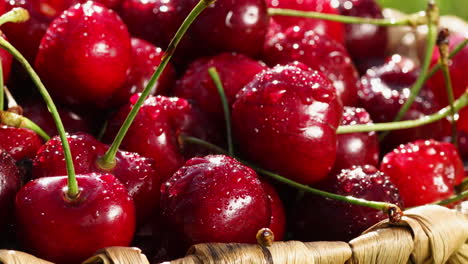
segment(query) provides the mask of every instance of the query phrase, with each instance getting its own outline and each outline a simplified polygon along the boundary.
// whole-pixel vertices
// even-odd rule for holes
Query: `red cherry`
[[[161,208],[164,221],[173,231],[173,235],[181,238],[187,246],[198,243],[211,242],[222,242],[255,243],[257,230],[269,226],[271,217],[270,203],[255,172],[232,158],[220,155],[209,155],[209,156],[191,159],[183,166],[167,181],[161,187]]]
[[[11,223],[14,221],[14,217],[12,217],[14,213],[14,202],[15,196],[21,186],[20,172],[18,168],[15,164],[15,160],[4,150],[0,148],[0,183],[1,181],[0,190],[0,231],[4,232],[6,228],[6,225]]]
[[[342,116],[342,106],[335,89],[327,78],[317,72],[304,71],[296,66],[289,65],[287,66],[278,66],[260,73],[238,93],[236,101],[233,106],[232,118],[235,137],[239,144],[239,150],[250,160],[265,168],[279,173],[286,177],[305,184],[313,183],[321,180],[328,174],[335,160],[336,150],[336,137],[335,132]]]
[[[404,203],[408,207],[423,205],[445,199],[451,196],[454,190],[454,186],[460,184],[464,177],[464,173],[463,164],[455,147],[449,143],[444,143],[432,140],[419,140],[401,146],[384,156],[380,167],[382,171],[387,174],[399,189]]]
[[[264,59],[269,65],[282,64],[286,64],[294,61],[298,61],[303,63],[315,70],[319,71],[326,75],[333,83],[344,105],[353,106],[357,104],[357,90],[359,86],[359,76],[347,52],[343,46],[337,42],[325,36],[322,36],[313,31],[308,31],[303,28],[296,26],[292,26],[273,35],[268,36],[264,46]]]
[[[272,16],[272,22],[278,24],[282,30],[292,26],[299,26],[302,30],[307,31],[312,30],[321,35],[325,35],[334,40],[340,43],[344,44],[344,26],[342,23],[306,18],[282,16]],[[266,0],[268,7],[290,9],[304,11],[312,11],[329,14],[340,14],[337,8],[339,2],[327,0]]]
[[[84,3],[89,0],[33,0],[32,2],[34,7],[37,12],[51,19],[53,19],[60,15],[63,11],[67,9],[71,6],[78,3]],[[113,8],[117,7],[121,0],[92,0],[95,2],[100,3],[109,8]]]
[[[99,4],[90,1],[84,4],[77,4],[68,9],[58,18],[53,21],[42,40],[35,62],[35,66],[39,74],[51,93],[63,102],[73,105],[91,104],[101,106],[105,104],[116,90],[124,84],[127,72],[131,64],[131,52],[130,37],[124,24],[114,12]]]
[[[18,161],[24,158],[33,159],[39,149],[42,145],[42,140],[36,133],[31,130],[24,128],[18,128],[2,125],[0,125],[0,149],[3,149],[9,153],[14,159]]]
[[[359,235],[365,230],[376,223],[389,217],[383,211],[333,200],[314,195],[306,194],[295,206],[292,222],[292,227],[295,239],[299,239],[303,241],[333,241],[338,240],[343,241],[347,241]],[[368,165],[366,166],[358,166],[342,170],[340,174],[331,175],[323,182],[318,187],[319,189],[346,196],[350,196],[375,201],[389,202],[401,206],[402,204],[398,190],[386,174],[379,171],[373,166]]]
[[[90,174],[86,175],[78,175],[77,180],[80,187],[80,194],[77,200],[70,200],[66,197],[67,183],[67,177],[53,177],[41,178],[30,182],[23,187],[16,196],[16,215],[20,238],[27,249],[33,254],[57,263],[80,263],[99,249],[111,246],[128,246],[132,240],[135,228],[135,211],[133,203],[124,186],[111,174]]]
[[[261,180],[263,188],[270,202],[271,214],[269,229],[273,232],[275,241],[280,241],[284,239],[285,235],[286,223],[286,219],[285,210],[282,202],[279,195],[272,185],[265,180]]]
[[[223,110],[220,97],[216,87],[208,72],[209,67],[215,67],[220,77],[230,107],[234,103],[237,92],[243,88],[247,83],[251,81],[254,75],[267,68],[265,65],[246,56],[241,54],[231,53],[222,53],[216,56],[200,58],[191,63],[184,75],[178,82],[175,91],[176,96],[194,101],[200,109],[206,113],[222,127],[224,127],[224,119]]]

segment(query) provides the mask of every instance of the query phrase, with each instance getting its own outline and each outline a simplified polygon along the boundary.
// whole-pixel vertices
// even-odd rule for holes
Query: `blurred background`
[[[427,4],[427,0],[376,0],[384,7],[395,8],[408,13],[424,10]],[[458,16],[468,20],[468,0],[436,0],[436,1],[440,8],[442,14],[450,14]]]

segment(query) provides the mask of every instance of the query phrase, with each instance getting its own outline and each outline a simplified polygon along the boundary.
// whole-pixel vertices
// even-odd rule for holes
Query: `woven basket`
[[[268,247],[248,244],[222,244],[218,243],[193,245],[189,250],[186,257],[168,262],[164,264],[199,264],[204,263],[228,264],[260,263],[271,264],[275,263],[294,264],[402,264],[410,263],[421,264],[468,264],[468,211],[457,211],[434,205],[428,205],[405,211],[402,219],[397,223],[391,223],[383,221],[370,228],[361,235],[348,243],[342,242],[301,242],[297,241],[277,242]],[[84,264],[149,264],[148,259],[136,248],[113,247],[103,249],[84,262]],[[22,252],[7,250],[0,250],[0,263],[9,264],[47,264],[51,263]]]

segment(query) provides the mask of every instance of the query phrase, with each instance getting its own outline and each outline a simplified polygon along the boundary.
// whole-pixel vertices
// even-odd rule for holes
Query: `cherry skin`
[[[212,242],[218,242],[227,243],[231,242],[244,243],[255,243],[257,230],[269,226],[271,217],[270,202],[256,173],[251,169],[243,165],[234,159],[223,155],[211,155],[191,159],[161,186],[161,207],[163,220],[173,232],[173,236],[179,237],[188,246],[199,243]]]
[[[130,37],[124,24],[116,14],[100,4],[90,1],[83,4],[77,4],[68,9],[52,22],[42,40],[35,62],[35,67],[51,93],[62,102],[71,105],[84,105],[88,104],[100,106],[104,105],[118,88],[124,84],[127,72],[131,65],[131,52]]]
[[[272,22],[280,25],[279,30],[282,31],[292,26],[299,26],[302,30],[307,31],[313,30],[314,31],[321,35],[325,35],[330,38],[340,43],[344,44],[344,26],[342,23],[329,21],[297,17],[279,16],[272,17]],[[334,1],[326,0],[267,0],[268,7],[275,8],[281,8],[305,11],[312,11],[329,14],[339,14],[338,6],[338,2]]]
[[[237,92],[243,88],[258,73],[267,68],[265,65],[246,56],[241,54],[231,53],[222,53],[212,57],[206,57],[200,58],[191,63],[183,76],[177,83],[175,90],[175,95],[179,97],[194,101],[199,108],[203,111],[219,125],[224,128],[224,118],[222,105],[220,97],[216,87],[208,72],[208,68],[215,67],[219,75],[222,82],[224,91],[226,95],[229,106],[234,103]]]
[[[4,232],[8,224],[13,223],[14,219],[14,202],[16,194],[21,186],[20,172],[18,168],[15,163],[15,161],[8,152],[0,148],[0,182],[2,183],[0,186],[0,206],[1,210],[0,217],[0,231]]]
[[[214,143],[218,143],[220,137],[211,124],[185,99],[174,97],[159,96],[150,96],[146,99],[129,129],[122,143],[121,148],[130,151],[138,153],[143,156],[151,158],[156,161],[158,173],[163,181],[169,178],[178,168],[182,166],[186,159],[194,156],[194,154],[199,153],[198,149],[180,145],[179,138],[182,134],[194,136]],[[126,118],[131,108],[139,98],[139,95],[135,95],[130,99],[130,103],[125,105],[108,121],[108,125],[104,139],[107,140],[112,140],[115,136]]]
[[[33,159],[39,149],[42,145],[42,141],[40,137],[33,131],[25,128],[18,128],[2,125],[0,125],[0,149],[3,149],[11,155],[14,159],[18,161],[25,158]]]
[[[336,136],[335,132],[343,113],[342,106],[335,89],[329,80],[318,72],[306,71],[293,65],[278,66],[260,73],[237,94],[237,99],[233,106],[232,117],[235,138],[239,145],[239,150],[249,160],[267,169],[277,172],[286,177],[304,184],[310,184],[322,180],[330,171],[335,160],[336,152]]]
[[[33,5],[34,9],[39,13],[51,19],[53,19],[60,15],[60,14],[71,6],[78,3],[84,3],[89,0],[33,0]],[[120,4],[121,0],[94,0],[94,2],[98,2],[109,8],[116,8]]]
[[[93,173],[91,172],[111,173],[126,187],[130,196],[134,200],[136,211],[138,224],[142,224],[155,214],[159,203],[159,195],[160,179],[158,174],[156,173],[154,161],[148,158],[142,157],[138,154],[118,150],[116,157],[116,166],[112,169],[105,170],[97,166],[97,160],[107,151],[108,146],[98,141],[88,134],[80,133],[67,136],[73,156],[73,162],[76,172],[80,174]],[[33,162],[33,178],[49,177],[66,174],[65,159],[63,153],[60,137],[54,137],[40,148]]]
[[[156,47],[149,43],[141,39],[135,38],[131,38],[132,52],[132,65],[127,77],[126,83],[115,92],[112,99],[113,103],[120,106],[126,103],[133,94],[142,92],[162,59],[164,53],[161,48]],[[168,94],[172,89],[175,84],[175,71],[172,65],[168,64],[155,85],[152,89],[152,94]]]
[[[111,246],[128,246],[132,240],[135,228],[135,211],[133,202],[124,186],[111,174],[89,174],[76,176],[80,189],[79,197],[75,200],[67,199],[67,177],[54,177],[42,178],[29,182],[17,193],[15,208],[19,233],[19,237],[29,251],[38,256],[57,263],[80,263],[99,249]]]
[[[412,60],[398,55],[394,55],[388,59],[385,64],[369,69],[365,75],[361,77],[361,84],[358,94],[360,105],[368,111],[373,121],[377,123],[384,122],[392,122],[399,110],[408,97],[410,88],[416,80],[419,73],[419,68],[417,68]],[[442,138],[445,134],[442,122],[435,122],[427,125],[409,129],[393,131],[386,137],[381,146],[384,153],[390,151],[397,146],[418,139]],[[441,108],[434,97],[434,95],[428,85],[423,87],[413,104],[403,118],[405,120],[410,120],[417,119],[436,112]]]
[[[379,158],[379,146],[377,136],[375,132],[369,132],[365,133],[354,133],[337,135],[337,153],[333,171],[339,173],[343,169],[347,169],[353,166],[360,166],[369,165],[378,166]],[[363,108],[345,107],[344,109],[343,118],[340,125],[373,124],[369,114]]]
[[[295,205],[292,223],[292,227],[295,239],[299,239],[303,241],[348,241],[359,235],[365,230],[380,221],[389,217],[383,211],[333,200],[313,195],[307,194]],[[369,200],[386,202],[395,204],[401,207],[402,203],[397,187],[392,183],[387,175],[379,171],[374,167],[370,165],[358,166],[343,170],[338,174],[331,175],[324,181],[317,186],[319,189],[346,196],[350,196]]]
[[[269,229],[273,232],[275,241],[280,241],[284,239],[286,230],[286,220],[285,209],[279,195],[273,186],[265,180],[261,179],[262,186],[270,202],[271,214]]]
[[[400,146],[386,155],[385,155],[380,166],[381,171],[387,174],[399,189],[405,205],[409,207],[423,205],[445,199],[451,196],[454,191],[454,186],[460,184],[464,178],[464,171],[463,164],[456,149],[452,144],[440,142],[433,140],[419,140]]]
[[[313,31],[309,31],[297,26],[293,26],[277,33],[273,35],[268,36],[264,46],[264,59],[269,65],[284,64],[296,61],[300,61],[313,69],[324,73],[333,83],[344,105],[353,106],[357,104],[357,91],[359,84],[359,76],[344,46],[326,36],[322,36]]]
[[[0,49],[0,59],[2,64],[3,78],[4,83],[7,83],[10,75],[12,64],[13,59],[12,55],[7,52],[6,50],[2,49]],[[0,37],[7,39],[5,35],[0,30]]]

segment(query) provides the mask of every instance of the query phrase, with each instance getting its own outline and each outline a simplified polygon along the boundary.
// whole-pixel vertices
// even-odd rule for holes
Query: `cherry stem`
[[[130,111],[118,132],[112,144],[106,153],[97,161],[97,165],[101,168],[107,170],[114,168],[116,163],[115,158],[117,152],[127,132],[134,120],[139,110],[148,96],[173,55],[180,41],[192,23],[204,9],[214,2],[213,0],[200,0],[183,22],[169,44],[165,52],[160,64],[155,71],[139,98]]]
[[[4,92],[6,96],[6,98],[8,102],[8,107],[7,111],[15,113],[21,115],[23,114],[23,110],[21,106],[19,106],[13,96],[9,90],[7,86],[3,86]]]
[[[213,81],[217,89],[222,103],[225,120],[227,139],[229,156],[234,156],[234,151],[232,139],[232,131],[231,126],[230,113],[228,101],[226,96],[222,82],[218,73],[215,67],[210,67],[208,70],[209,74]]]
[[[448,205],[458,201],[462,200],[466,198],[468,198],[468,190],[467,190],[449,198],[435,203],[435,204],[440,205]]]
[[[21,128],[27,128],[33,131],[43,138],[46,141],[50,140],[50,136],[31,120],[21,115],[17,114],[13,112],[5,111],[0,111],[0,121],[1,123],[12,127]]]
[[[456,55],[467,45],[468,45],[468,38],[467,38],[455,47],[450,53],[448,59],[452,59]],[[434,74],[440,70],[442,66],[439,60],[439,63],[432,67],[428,75],[427,76],[425,81],[426,81],[431,78]]]
[[[384,123],[383,123],[356,125],[339,126],[336,133],[339,134],[358,133],[376,131],[388,131],[405,129],[412,128],[428,124],[442,119],[452,114],[452,108],[448,106],[431,115],[428,115],[418,119]],[[454,111],[457,112],[468,105],[468,91],[466,91],[461,97],[454,102]]]
[[[340,22],[348,24],[371,24],[381,26],[411,26],[413,27],[426,24],[426,16],[425,12],[420,12],[408,15],[399,19],[381,19],[362,17],[347,16],[331,14],[309,11],[302,11],[289,9],[275,8],[268,8],[268,14],[271,16],[285,16],[300,17],[326,20]]]
[[[437,41],[437,45],[439,49],[440,57],[440,61],[442,73],[444,78],[447,97],[450,106],[450,110],[452,134],[452,143],[458,148],[458,140],[457,127],[456,122],[457,124],[457,119],[456,112],[454,106],[454,96],[452,86],[451,78],[448,65],[449,63],[449,32],[447,28],[444,28],[440,30]]]
[[[248,162],[237,159],[238,161],[250,167],[259,173],[265,175],[285,184],[302,191],[328,198],[360,206],[363,206],[375,209],[380,210],[389,215],[392,222],[400,221],[399,220],[402,214],[401,209],[396,205],[390,203],[375,201],[371,201],[359,198],[355,198],[350,196],[344,196],[323,191],[298,183],[280,175],[258,167]],[[181,135],[181,141],[186,143],[199,145],[212,150],[221,154],[230,156],[228,152],[220,147],[198,138],[184,135]]]
[[[26,9],[18,7],[15,7],[6,13],[0,16],[0,26],[8,22],[15,23],[21,23],[27,21],[30,17],[29,13]]]
[[[455,191],[456,189],[457,193],[459,193],[465,190],[466,189],[468,189],[468,178],[465,178],[462,182],[462,183],[456,186],[455,187]]]
[[[69,145],[64,127],[59,114],[55,105],[50,95],[37,74],[27,60],[21,54],[17,49],[4,39],[5,38],[0,37],[0,47],[4,49],[11,54],[23,67],[26,70],[37,87],[47,106],[50,112],[57,127],[58,132],[61,139],[62,144],[66,163],[66,167],[68,176],[68,185],[67,196],[71,199],[75,199],[79,194],[79,189],[75,173],[71,151]]]
[[[426,81],[426,76],[427,76],[430,65],[432,54],[436,44],[437,34],[437,29],[439,22],[439,9],[433,0],[430,0],[428,6],[426,13],[426,22],[428,27],[428,31],[426,43],[426,47],[425,54],[420,74],[419,74],[418,78],[411,88],[410,90],[410,94],[408,98],[398,112],[394,119],[394,122],[397,122],[401,120],[407,112],[415,100],[421,89]],[[380,135],[379,140],[383,140],[388,133],[389,132],[385,132]]]

